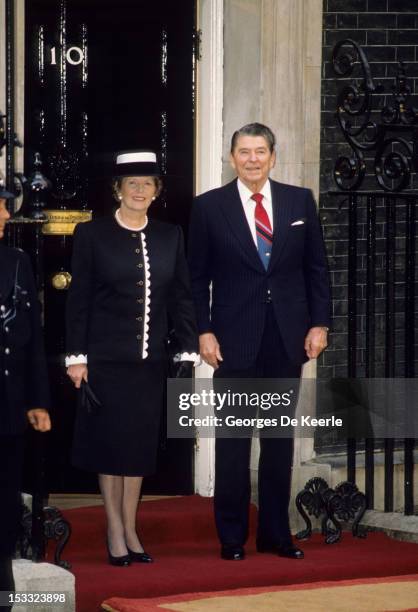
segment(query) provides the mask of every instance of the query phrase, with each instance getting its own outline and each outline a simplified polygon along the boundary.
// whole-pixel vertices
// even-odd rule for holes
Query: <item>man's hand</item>
[[[311,359],[317,358],[320,354],[327,346],[327,327],[312,327],[308,332],[307,337],[306,335],[304,346],[307,356]]]
[[[27,416],[29,422],[36,431],[45,432],[51,430],[51,423],[49,414],[47,410],[39,408],[35,408],[28,411]]]
[[[218,341],[213,333],[204,333],[199,336],[199,347],[200,354],[203,360],[215,369],[219,368],[219,361],[223,361]]]
[[[74,384],[77,389],[80,388],[82,379],[86,382],[88,381],[88,369],[86,364],[75,364],[67,367],[67,374],[70,378]]]

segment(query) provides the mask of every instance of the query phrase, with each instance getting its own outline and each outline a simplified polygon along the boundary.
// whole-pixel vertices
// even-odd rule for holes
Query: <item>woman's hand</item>
[[[45,432],[51,430],[51,423],[49,414],[47,410],[39,408],[35,408],[28,411],[27,416],[29,422],[36,431]]]
[[[88,368],[86,364],[76,364],[70,365],[67,369],[67,374],[70,378],[74,384],[77,389],[81,387],[81,382],[83,379],[86,383],[88,379]]]

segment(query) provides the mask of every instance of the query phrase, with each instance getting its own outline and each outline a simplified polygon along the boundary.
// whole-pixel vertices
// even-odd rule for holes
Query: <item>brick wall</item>
[[[418,108],[418,0],[324,0],[321,121],[321,152],[320,213],[323,225],[332,279],[333,303],[333,329],[330,339],[330,347],[319,360],[319,377],[347,376],[347,352],[348,344],[347,331],[348,287],[348,207],[343,197],[334,198],[328,195],[328,190],[336,189],[333,177],[334,162],[339,155],[350,151],[335,120],[336,96],[344,81],[336,78],[331,65],[332,50],[336,42],[344,38],[351,38],[361,45],[367,55],[375,82],[380,82],[388,94],[384,96],[373,96],[373,103],[377,113],[381,106],[390,102],[390,89],[396,75],[399,61],[404,61],[412,90],[411,103]],[[385,217],[382,199],[377,204],[376,235],[377,239],[376,280],[376,376],[384,376],[385,343]],[[405,241],[405,206],[401,203],[397,206],[396,279],[396,375],[402,376],[404,371],[403,341],[405,284],[404,279],[405,259],[403,253]],[[366,243],[365,208],[363,204],[358,211],[360,223],[358,234],[358,262],[359,292],[357,326],[358,366],[357,375],[364,376],[365,342]],[[361,189],[380,189],[369,172]],[[413,175],[412,188],[418,189],[417,175]]]

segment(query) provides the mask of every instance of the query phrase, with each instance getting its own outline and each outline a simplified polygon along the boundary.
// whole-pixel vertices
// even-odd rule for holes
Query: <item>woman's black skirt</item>
[[[100,403],[101,407],[82,405],[78,402],[72,454],[72,459],[75,466],[86,470],[103,474],[133,476],[143,476],[155,473],[161,414],[165,395],[166,375],[166,362],[145,362],[124,365],[105,363],[88,363],[88,384]]]

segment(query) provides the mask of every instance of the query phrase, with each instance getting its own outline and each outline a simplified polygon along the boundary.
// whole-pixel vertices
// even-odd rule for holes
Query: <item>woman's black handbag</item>
[[[84,379],[81,381],[80,394],[80,402],[82,409],[87,411],[89,414],[97,413],[100,409],[102,405],[100,401],[95,394],[88,383]]]

